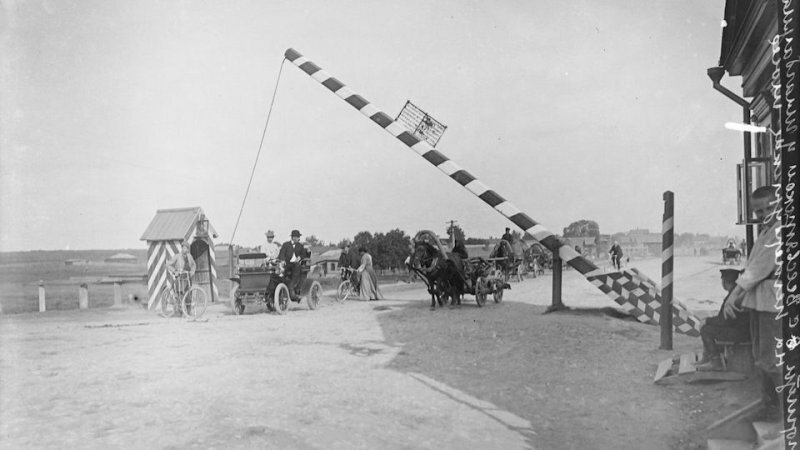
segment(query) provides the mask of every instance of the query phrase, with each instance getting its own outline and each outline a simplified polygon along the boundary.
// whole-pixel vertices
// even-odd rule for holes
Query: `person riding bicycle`
[[[190,246],[188,242],[183,242],[181,248],[180,252],[176,254],[167,261],[167,269],[170,274],[179,284],[176,288],[181,292],[187,292],[191,285],[191,279],[194,275],[196,270],[196,264],[190,253]],[[177,278],[179,272],[188,272],[188,278],[181,277]]]

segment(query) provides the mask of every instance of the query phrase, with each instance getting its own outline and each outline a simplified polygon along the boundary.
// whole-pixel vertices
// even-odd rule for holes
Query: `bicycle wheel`
[[[178,300],[175,291],[167,286],[164,286],[159,296],[157,309],[160,316],[167,318],[172,317],[176,312]]]
[[[322,288],[320,282],[314,281],[311,286],[307,295],[306,300],[308,306],[310,310],[315,310],[319,303],[320,299],[322,295]]]
[[[284,284],[280,283],[276,288],[274,296],[274,304],[276,312],[280,315],[284,315],[288,311],[290,300],[290,296],[288,287]]]
[[[340,283],[337,289],[337,301],[341,302],[345,301],[352,292],[352,285],[349,280],[345,280]]]
[[[184,295],[183,300],[181,303],[184,316],[188,318],[196,319],[202,317],[206,310],[207,304],[207,297],[205,291],[198,286],[192,286]]]

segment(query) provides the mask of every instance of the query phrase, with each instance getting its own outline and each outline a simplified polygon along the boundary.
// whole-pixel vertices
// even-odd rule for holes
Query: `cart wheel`
[[[198,286],[192,286],[189,290],[183,297],[182,308],[184,316],[195,320],[203,316],[207,307],[207,296],[205,291]]]
[[[320,283],[315,280],[312,284],[306,297],[306,301],[308,306],[310,310],[315,310],[319,303],[320,299],[322,295],[322,288]]]
[[[176,310],[177,304],[178,303],[177,296],[171,288],[164,286],[159,296],[158,314],[163,317],[168,318],[173,316]]]
[[[279,315],[283,315],[288,311],[290,299],[290,296],[288,288],[284,283],[280,283],[276,288],[273,301],[275,310]]]
[[[337,301],[342,302],[346,300],[352,291],[352,285],[349,280],[345,280],[340,283],[337,289]]]
[[[498,286],[493,293],[493,298],[495,303],[499,303],[502,301],[503,297],[504,290],[502,287]]]
[[[475,295],[477,306],[481,307],[485,305],[487,295],[486,291],[488,290],[487,282],[482,278],[480,278],[477,283],[475,290]]]

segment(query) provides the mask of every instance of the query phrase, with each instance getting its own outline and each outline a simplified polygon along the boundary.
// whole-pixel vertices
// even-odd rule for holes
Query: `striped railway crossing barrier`
[[[658,324],[661,311],[661,291],[654,282],[634,269],[606,273],[562,242],[550,231],[521,211],[515,206],[429,144],[418,138],[382,111],[295,50],[289,48],[285,53],[285,58],[418,154],[530,235],[576,270],[630,314],[645,323]],[[689,335],[699,336],[700,321],[678,302],[674,302],[672,308],[675,330]]]

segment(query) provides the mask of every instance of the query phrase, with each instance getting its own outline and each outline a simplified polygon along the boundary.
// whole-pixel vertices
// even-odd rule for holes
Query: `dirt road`
[[[327,297],[315,312],[296,304],[286,316],[251,311],[243,316],[231,316],[223,304],[210,308],[203,323],[163,318],[136,308],[0,316],[0,446],[7,448],[371,448],[616,448],[687,448],[686,429],[694,419],[685,409],[686,392],[652,385],[654,363],[670,354],[658,351],[658,328],[591,314],[541,315],[540,299],[547,304],[549,278],[514,283],[502,303],[479,308],[470,299],[461,308],[430,311],[422,287],[385,287],[386,301],[336,304]],[[698,340],[676,335],[676,351],[697,348]]]

